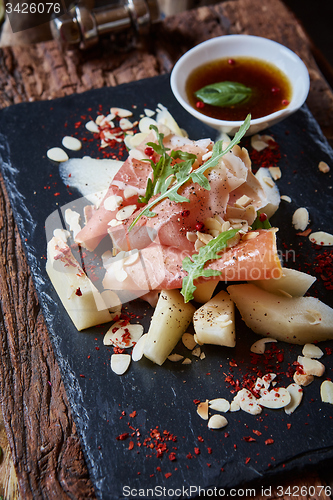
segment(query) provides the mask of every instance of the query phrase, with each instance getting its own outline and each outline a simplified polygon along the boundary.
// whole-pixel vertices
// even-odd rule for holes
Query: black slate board
[[[52,287],[45,272],[46,239],[44,226],[46,218],[56,209],[74,200],[79,194],[67,189],[60,179],[57,166],[47,159],[46,152],[50,147],[60,146],[63,135],[92,136],[84,130],[84,123],[100,109],[106,114],[110,106],[128,107],[135,103],[137,119],[145,107],[154,109],[159,102],[166,106],[191,138],[214,137],[216,133],[190,117],[173,98],[169,85],[169,75],[111,88],[105,88],[46,102],[24,103],[2,110],[0,114],[0,144],[2,170],[45,316],[97,496],[103,500],[123,498],[179,498],[196,497],[199,488],[236,488],[255,482],[258,495],[265,480],[270,481],[273,477],[320,464],[333,457],[332,406],[320,402],[319,390],[322,380],[318,379],[305,388],[303,402],[293,415],[287,417],[282,410],[265,410],[258,418],[242,412],[227,414],[229,425],[220,431],[208,431],[206,422],[199,418],[193,401],[224,397],[230,401],[233,397],[232,388],[225,380],[226,374],[240,380],[253,369],[249,349],[257,338],[237,317],[237,347],[233,349],[205,346],[206,359],[185,366],[167,362],[160,368],[147,361],[133,363],[125,375],[118,377],[111,372],[109,363],[111,352],[101,341],[108,325],[78,333],[67,316]],[[281,253],[290,250],[287,265],[312,272],[315,258],[323,249],[314,249],[307,238],[297,236],[291,226],[291,215],[299,205],[309,208],[312,230],[333,231],[332,177],[318,172],[318,162],[322,160],[333,166],[333,153],[305,105],[296,114],[269,130],[280,146],[282,178],[278,182],[280,193],[291,196],[292,203],[283,202],[271,222],[280,228],[278,239]],[[157,459],[155,450],[136,445],[138,438],[142,443],[156,426],[177,436],[177,442],[167,441],[168,453]],[[284,360],[280,363],[273,352],[270,370],[277,372],[277,365],[282,366],[278,384],[286,387],[292,380],[283,375],[301,352],[301,347],[278,343],[278,349],[284,351]],[[311,292],[333,307],[332,295],[319,279]],[[326,354],[322,360],[327,368],[325,377],[332,378],[333,357],[328,355],[333,346],[333,341],[320,344]],[[71,156],[100,155],[95,144],[86,141],[82,151]],[[149,309],[139,301],[131,306],[131,311],[140,314]],[[123,441],[115,438],[126,432],[134,432],[134,436]],[[169,461],[168,454],[176,452],[176,461]],[[149,323],[149,310],[143,319],[146,327]],[[130,439],[135,443],[133,451],[128,449]],[[265,445],[266,439],[274,439],[274,444]],[[248,442],[247,436],[255,437],[255,442]],[[262,363],[260,367],[265,371],[270,369]],[[254,434],[252,430],[261,431],[261,435]],[[201,454],[194,454],[197,446]],[[135,409],[136,417],[129,416]]]

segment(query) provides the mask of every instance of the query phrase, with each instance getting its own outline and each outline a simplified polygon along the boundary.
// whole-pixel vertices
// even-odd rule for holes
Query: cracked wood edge
[[[0,318],[1,344],[0,371],[3,416],[22,498],[26,500],[44,498],[57,500],[70,498],[83,499],[95,499],[76,429],[70,411],[64,388],[47,330],[40,308],[20,238],[14,220],[2,175],[0,181],[0,239],[1,243],[0,274],[1,311]]]

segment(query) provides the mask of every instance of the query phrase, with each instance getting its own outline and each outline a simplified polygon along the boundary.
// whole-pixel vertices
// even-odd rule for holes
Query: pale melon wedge
[[[227,288],[231,298],[235,303],[246,325],[255,332],[263,336],[295,344],[303,344],[331,339],[333,338],[333,309],[314,297],[283,297],[266,291],[252,284],[240,284],[238,285],[232,285]]]

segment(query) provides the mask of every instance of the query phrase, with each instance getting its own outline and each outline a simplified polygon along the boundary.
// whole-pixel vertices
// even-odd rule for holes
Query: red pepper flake
[[[132,450],[134,447],[134,442],[131,440],[129,443],[128,450]]]
[[[198,455],[200,454],[200,449],[197,447],[195,447],[194,450],[195,454]]]
[[[172,473],[168,472],[170,473],[165,473],[164,475],[166,479],[167,479],[172,476]]]
[[[60,192],[57,192],[55,193],[54,194],[55,197],[60,196]]]
[[[198,438],[197,438],[199,442],[204,442],[204,440],[202,436],[198,436]]]
[[[287,423],[287,425],[288,431],[291,427],[291,423]]]
[[[171,452],[169,455],[169,457],[168,457],[170,461],[175,461],[176,459],[176,454],[175,452]]]
[[[78,287],[75,293],[77,296],[82,296],[82,292],[80,288],[81,287]]]
[[[259,431],[254,429],[251,431],[258,436],[261,436],[263,434]]]
[[[274,443],[274,440],[271,438],[265,440],[265,445],[270,445]]]
[[[249,442],[256,442],[256,439],[251,436],[244,436],[243,439],[244,441]]]
[[[85,378],[85,375],[83,374],[78,375],[82,378]]]
[[[131,418],[134,418],[136,415],[136,410],[133,411],[133,412],[129,414],[130,419]]]
[[[207,448],[208,454],[212,454],[212,448],[209,447]]]
[[[248,456],[245,460],[245,464],[248,464],[250,462],[251,458],[249,457]]]
[[[192,459],[193,457],[191,453],[188,453],[186,456],[187,459]]]
[[[161,472],[161,467],[159,466],[157,466],[156,469],[158,472]]]
[[[128,438],[129,437],[129,433],[128,432],[124,432],[126,433],[123,433],[116,437],[116,440],[122,441]]]

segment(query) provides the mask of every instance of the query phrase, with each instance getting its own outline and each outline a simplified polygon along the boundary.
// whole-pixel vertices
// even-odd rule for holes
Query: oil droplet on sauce
[[[217,59],[204,64],[195,69],[190,75],[186,83],[186,93],[191,106],[201,113],[210,117],[218,119],[234,121],[244,120],[250,112],[252,119],[262,117],[287,107],[292,98],[292,89],[291,84],[287,76],[276,66],[261,59],[245,57],[238,57],[234,58]],[[223,81],[229,81],[241,83],[252,89],[251,97],[245,101],[230,107],[222,107],[205,104],[198,100],[194,93],[198,90],[207,85]]]

